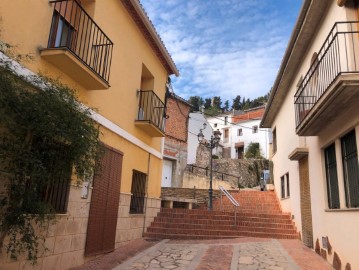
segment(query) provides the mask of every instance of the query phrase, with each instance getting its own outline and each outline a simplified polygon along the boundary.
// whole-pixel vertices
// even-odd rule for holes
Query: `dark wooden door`
[[[101,162],[100,169],[95,173],[90,208],[85,251],[85,256],[90,256],[110,252],[114,250],[115,244],[116,230],[118,214],[120,187],[123,154],[109,147],[104,147],[104,153]]]
[[[301,208],[302,230],[302,239],[304,244],[309,247],[313,247],[313,235],[312,218],[311,205],[310,190],[309,171],[308,156],[307,156],[299,160],[300,187],[300,198]]]

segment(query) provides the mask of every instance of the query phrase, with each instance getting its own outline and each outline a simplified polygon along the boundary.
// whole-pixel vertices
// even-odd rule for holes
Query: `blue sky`
[[[302,2],[301,0],[141,0],[142,4],[180,71],[180,77],[171,77],[175,93],[186,99],[190,96],[197,95],[204,97],[221,96],[223,101],[233,99],[237,94],[251,99],[265,94],[269,91],[273,84],[292,30],[299,12]]]

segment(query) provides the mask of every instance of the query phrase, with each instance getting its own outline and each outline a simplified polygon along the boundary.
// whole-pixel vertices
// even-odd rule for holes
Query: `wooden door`
[[[300,199],[301,209],[302,231],[302,239],[304,244],[309,247],[313,247],[313,237],[312,216],[311,209],[310,188],[309,173],[308,156],[307,156],[299,160],[300,189]]]
[[[104,147],[104,153],[101,162],[100,170],[95,173],[90,207],[85,252],[85,256],[90,256],[110,252],[114,250],[115,244],[116,230],[119,204],[120,186],[123,154],[109,147]]]

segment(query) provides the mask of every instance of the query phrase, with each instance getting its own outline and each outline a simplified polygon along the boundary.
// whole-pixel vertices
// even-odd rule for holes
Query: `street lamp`
[[[210,141],[205,140],[204,135],[202,132],[206,127],[208,125],[205,123],[204,122],[203,127],[197,135],[199,143],[206,147],[206,148],[210,149],[210,178],[209,197],[209,204],[208,209],[211,210],[213,209],[212,200],[213,202],[213,197],[212,178],[212,149],[213,149],[218,146],[220,139],[221,133],[218,129],[217,131],[213,131]]]

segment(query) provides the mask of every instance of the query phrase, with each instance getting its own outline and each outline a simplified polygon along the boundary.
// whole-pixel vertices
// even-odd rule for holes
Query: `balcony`
[[[40,51],[42,57],[60,69],[69,76],[89,90],[108,89],[113,46],[112,42],[76,0],[60,0],[49,2],[54,5],[54,10],[52,20],[47,48]]]
[[[137,119],[134,124],[140,128],[151,136],[154,137],[164,137],[165,135],[164,131],[165,127],[166,109],[165,105],[157,95],[151,90],[139,90],[139,107]]]
[[[342,113],[351,111],[353,116],[359,114],[359,43],[359,22],[354,22],[338,22],[334,25],[315,59],[313,59],[311,67],[303,79],[295,96],[295,105],[296,133],[301,136],[315,136],[322,132],[329,123],[339,123],[346,120]]]

